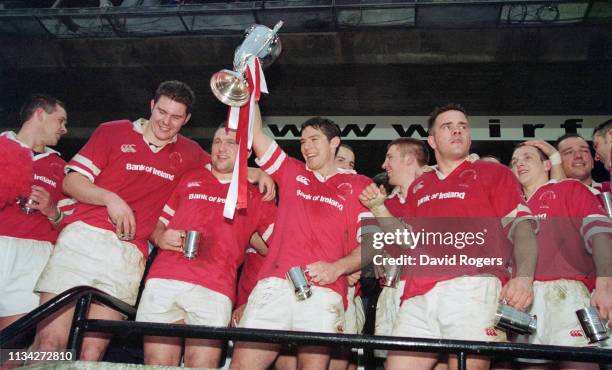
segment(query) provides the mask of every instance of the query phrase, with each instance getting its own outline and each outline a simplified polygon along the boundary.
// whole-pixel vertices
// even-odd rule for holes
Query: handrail
[[[67,348],[75,354],[75,359],[79,358],[84,333],[89,332],[111,333],[126,336],[133,334],[242,341],[356,347],[367,349],[380,349],[457,354],[460,360],[458,369],[466,369],[466,354],[474,354],[488,356],[540,358],[562,361],[573,361],[607,363],[612,363],[612,351],[603,348],[554,346],[511,343],[498,343],[471,341],[382,336],[337,334],[253,329],[213,327],[126,321],[96,320],[86,318],[90,304],[94,300],[120,312],[132,320],[136,312],[135,308],[95,288],[84,286],[79,286],[68,290],[42,305],[0,332],[0,347],[10,348],[9,344],[33,328],[41,321],[73,302],[77,301]]]
[[[0,332],[0,347],[5,348],[10,348],[9,344],[32,329],[39,323],[56,312],[75,301],[86,296],[90,296],[94,300],[125,315],[130,319],[134,318],[136,313],[136,309],[124,302],[98,289],[87,286],[77,286],[63,292],[49,301],[33,310],[1,331]]]
[[[238,328],[211,327],[196,325],[185,325],[139,322],[128,322],[104,320],[87,320],[85,327],[86,331],[113,333],[122,333],[122,335],[140,334],[145,335],[217,339],[225,340],[280,343],[296,343],[310,345],[326,345],[356,347],[367,349],[379,349],[413,351],[420,352],[463,353],[491,356],[508,356],[530,358],[540,358],[553,359],[559,361],[574,361],[612,363],[612,351],[603,348],[558,346],[512,343],[501,343],[455,340],[363,335],[337,334]]]

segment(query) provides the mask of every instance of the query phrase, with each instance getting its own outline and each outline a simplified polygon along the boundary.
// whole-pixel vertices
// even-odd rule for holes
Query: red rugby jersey
[[[178,134],[175,141],[167,144],[155,153],[145,141],[143,135],[143,126],[148,122],[142,119],[134,122],[123,120],[104,123],[97,128],[83,148],[71,159],[66,168],[76,171],[85,176],[98,186],[118,194],[134,210],[136,221],[136,234],[132,243],[136,244],[144,255],[148,254],[147,240],[152,232],[165,202],[183,174],[188,170],[209,162],[210,157],[196,142]],[[82,221],[93,226],[112,231],[116,229],[110,222],[106,207],[78,202],[74,209],[74,213],[65,218],[64,223]]]
[[[274,233],[270,241],[270,250],[261,269],[258,279],[273,277],[285,278],[286,273],[292,266],[304,266],[319,261],[334,262],[350,253],[359,244],[358,237],[361,233],[360,226],[360,219],[372,215],[359,202],[358,197],[361,192],[372,181],[366,177],[351,173],[338,173],[324,180],[318,173],[309,170],[304,163],[290,157],[274,142],[257,162],[263,170],[273,177],[279,187],[279,204]],[[341,276],[336,282],[325,286],[337,292],[346,300],[347,281],[345,276]]]
[[[432,256],[456,256],[455,264],[445,262],[440,265],[421,265],[403,270],[403,274],[408,274],[402,300],[424,294],[434,287],[437,282],[464,275],[493,274],[503,280],[508,278],[508,264],[511,259],[512,250],[509,241],[515,224],[525,218],[533,218],[523,199],[519,183],[508,168],[499,164],[474,159],[470,156],[449,174],[445,176],[436,169],[426,172],[413,182],[409,188],[407,200],[409,220],[414,232],[422,231],[431,232],[483,232],[485,243],[483,247],[474,245],[461,249],[451,246],[444,250],[434,246],[418,246],[410,252],[417,257],[419,264],[421,255]],[[491,264],[482,266],[459,263],[462,254],[474,258],[501,258],[502,264]]]
[[[600,233],[612,234],[612,222],[597,199],[588,188],[577,180],[571,179],[566,179],[561,181],[552,180],[538,188],[527,200],[527,204],[534,216],[538,218],[540,227],[537,237],[538,241],[538,261],[536,269],[535,279],[542,281],[560,279],[569,279],[582,280],[590,289],[594,287],[595,270],[588,240],[593,235]]]
[[[8,236],[17,238],[47,241],[54,243],[59,233],[46,216],[37,211],[29,215],[21,211],[19,206],[16,203],[1,210],[0,215],[2,222],[0,222],[0,235]],[[67,163],[59,157],[59,153],[49,148],[45,148],[45,153],[32,153],[34,175],[33,184],[45,188],[50,194],[53,203],[57,205],[60,200],[65,198],[62,193],[62,184],[64,177],[64,167]],[[14,132],[5,132],[0,135],[17,142],[31,151],[31,149],[18,141]],[[29,193],[22,196],[28,197]]]
[[[182,253],[165,250],[160,250],[146,278],[158,278],[178,280],[200,285],[225,295],[234,301],[236,292],[237,270],[244,260],[245,250],[253,233],[257,232],[264,237],[270,233],[274,224],[274,202],[264,202],[257,186],[248,184],[248,208],[237,211],[234,220],[223,218],[223,210],[229,184],[220,182],[209,169],[199,168],[186,173],[164,207],[160,219],[169,229],[182,230],[195,230],[201,233],[197,257],[192,260],[185,259]]]

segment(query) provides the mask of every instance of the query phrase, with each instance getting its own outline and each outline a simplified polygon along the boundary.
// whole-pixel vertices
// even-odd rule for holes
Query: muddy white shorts
[[[375,321],[375,335],[389,336],[392,332],[397,316],[397,314],[400,308],[400,302],[406,281],[404,280],[400,280],[396,288],[387,287],[383,287],[377,301]]]
[[[34,292],[34,287],[52,252],[53,247],[50,242],[16,238],[4,236],[0,236],[0,316],[10,316],[27,313],[39,306],[39,295]]]
[[[222,294],[202,286],[177,280],[152,278],[148,279],[141,297],[136,317],[136,321],[163,323],[171,323],[181,320],[190,325],[202,325],[220,327],[227,327],[231,318],[232,306],[231,299]]]
[[[534,293],[534,300],[529,313],[537,316],[537,332],[531,335],[518,337],[518,341],[525,343],[581,347],[589,344],[582,330],[575,311],[590,306],[590,294],[586,286],[581,281],[560,279],[552,281],[535,281],[533,285]]]
[[[361,297],[359,296],[355,296],[355,287],[353,286],[348,288],[347,300],[348,304],[345,313],[345,325],[344,334],[361,334],[365,323],[365,314]]]
[[[42,274],[35,288],[36,292],[46,292],[58,294],[75,286],[84,285],[95,287],[131,305],[135,304],[145,265],[145,260],[142,254],[134,244],[119,240],[114,232],[102,229],[78,221],[67,226],[60,234],[50,259]]]
[[[494,319],[498,303],[498,299],[501,288],[501,282],[497,277],[473,276],[466,276],[440,282],[431,290],[423,295],[413,297],[404,301],[398,313],[396,322],[392,332],[392,336],[403,336],[423,338],[435,338],[500,342],[506,341],[506,336],[504,332],[494,329]]]
[[[249,297],[248,302],[239,325],[239,327],[279,330],[285,330],[332,333],[343,333],[345,328],[344,311],[342,297],[334,291],[328,288],[312,286],[312,296],[300,302],[294,294],[294,289],[290,282],[285,279],[270,277],[259,281]]]

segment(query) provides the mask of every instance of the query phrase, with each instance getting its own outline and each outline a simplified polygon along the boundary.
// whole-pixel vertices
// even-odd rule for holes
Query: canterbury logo
[[[569,333],[571,337],[582,337],[583,335],[583,334],[582,330],[571,330]]]
[[[135,144],[125,144],[121,145],[121,151],[124,153],[136,153]]]
[[[489,328],[485,329],[485,334],[488,336],[496,336],[498,335],[496,330],[492,328]]]
[[[301,175],[298,175],[295,180],[307,186],[309,185],[309,179]]]
[[[414,194],[418,191],[424,187],[424,185],[423,181],[419,181],[421,182],[417,183],[413,189],[413,194]]]

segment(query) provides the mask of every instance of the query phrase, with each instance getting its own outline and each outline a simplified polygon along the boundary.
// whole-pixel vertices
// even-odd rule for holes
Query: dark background
[[[435,106],[453,101],[463,104],[471,115],[547,116],[612,115],[612,24],[578,24],[561,26],[437,28],[386,28],[367,30],[303,31],[280,30],[283,52],[276,62],[265,71],[270,94],[262,99],[261,105],[264,116],[426,116]],[[230,68],[235,47],[241,43],[241,34],[217,35],[178,35],[143,37],[61,39],[0,33],[0,129],[15,129],[19,126],[18,110],[24,98],[32,92],[46,92],[66,102],[69,115],[69,133],[56,147],[69,159],[84,143],[98,123],[113,119],[148,117],[150,100],[157,85],[163,80],[176,79],[187,82],[196,91],[198,102],[185,132],[208,148],[212,129],[225,119],[228,109],[215,99],[209,88],[209,76],[223,68]],[[357,170],[368,175],[379,172],[386,148],[386,141],[347,141],[357,152]],[[472,148],[475,153],[496,155],[507,163],[515,142],[498,142],[475,141]],[[282,145],[293,155],[299,156],[298,142],[283,141]],[[598,172],[596,178],[603,180],[606,172]]]

